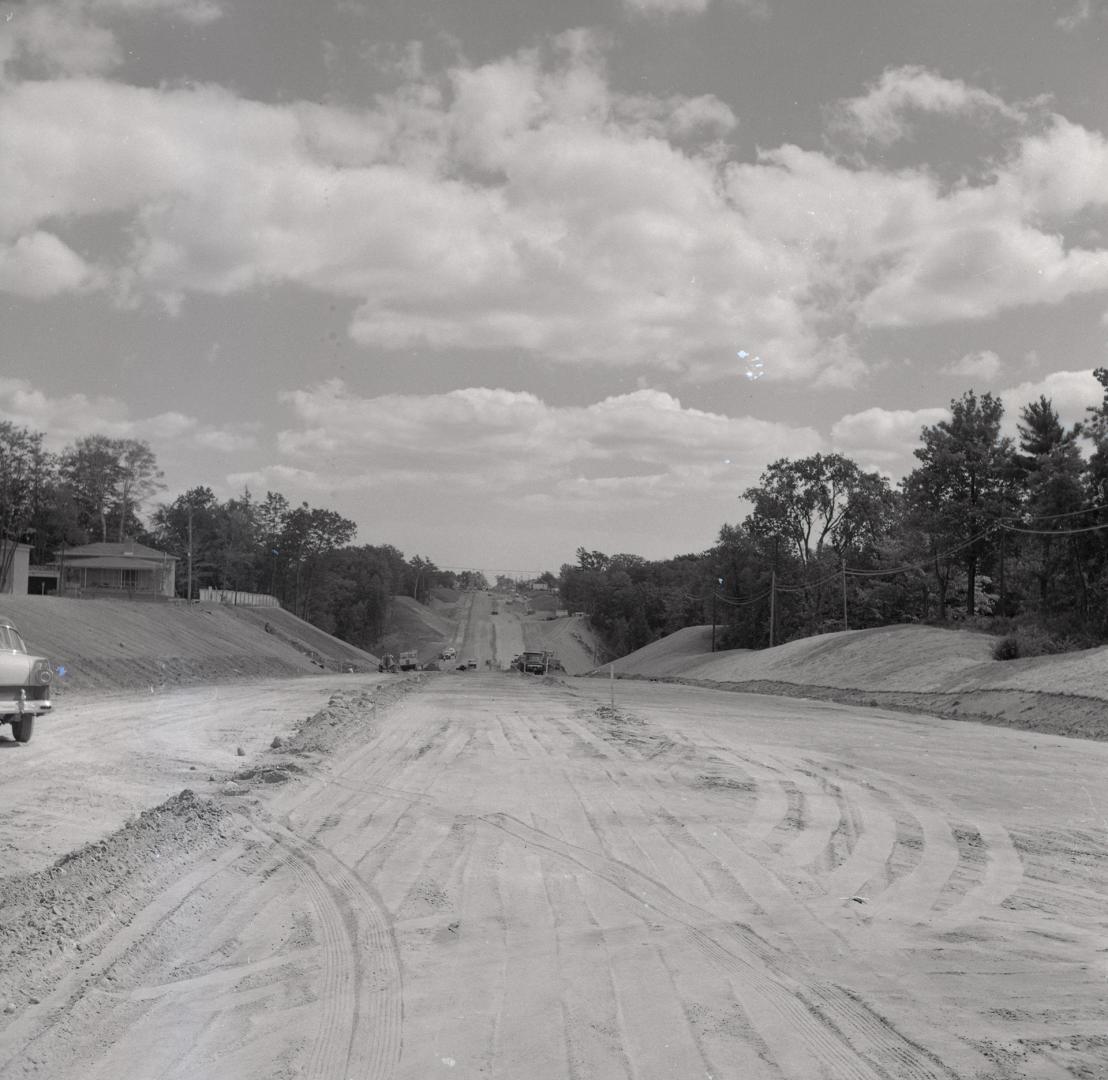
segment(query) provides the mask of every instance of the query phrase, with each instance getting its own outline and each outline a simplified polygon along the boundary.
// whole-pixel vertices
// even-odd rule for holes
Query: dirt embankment
[[[290,738],[275,738],[271,746],[206,796],[188,788],[131,818],[124,826],[57,859],[49,868],[0,879],[0,1035],[11,1038],[24,1013],[42,1005],[47,1011],[63,1008],[68,996],[87,983],[110,995],[114,991],[115,968],[127,960],[115,941],[125,927],[140,935],[153,929],[141,924],[170,911],[179,891],[213,873],[234,849],[260,847],[267,839],[256,830],[257,819],[264,816],[264,794],[277,786],[300,780],[350,740],[361,740],[383,710],[420,685],[423,675],[334,692],[325,706],[299,723]],[[3,1039],[0,1039],[0,1076],[4,1073]],[[154,899],[164,895],[162,907]]]
[[[981,633],[925,627],[893,627],[831,633],[763,650],[738,650],[716,653],[702,651],[712,628],[692,626],[614,662],[616,677],[661,680],[719,689],[797,697],[939,715],[1071,737],[1108,739],[1108,647],[1054,656],[998,662],[991,657],[996,638]]]
[[[48,656],[58,672],[55,692],[128,689],[157,690],[172,686],[250,677],[288,676],[325,671],[377,671],[377,658],[339,641],[281,609],[244,609],[215,605],[160,604],[104,600],[76,600],[52,597],[5,597],[1,609],[15,620],[32,651]]]

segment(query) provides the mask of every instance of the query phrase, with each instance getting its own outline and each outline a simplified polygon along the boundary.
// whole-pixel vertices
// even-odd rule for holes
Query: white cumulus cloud
[[[1000,358],[996,352],[989,350],[983,350],[971,353],[967,353],[958,359],[944,366],[942,370],[947,373],[983,379],[990,383],[1000,371]]]
[[[958,79],[950,79],[919,65],[906,65],[886,70],[877,82],[870,85],[865,94],[839,102],[834,111],[834,126],[854,138],[886,145],[911,136],[911,115],[918,113],[976,118],[997,118],[1017,122],[1027,119],[1025,113],[996,95]]]
[[[740,351],[761,357],[765,379],[848,386],[866,373],[858,344],[868,327],[908,327],[992,317],[1007,309],[1108,290],[1108,247],[1068,242],[1061,221],[1108,208],[1108,146],[1102,134],[1058,117],[1022,133],[982,179],[944,186],[924,169],[888,169],[786,144],[734,162],[720,140],[739,122],[725,103],[711,96],[667,97],[622,94],[612,87],[598,40],[579,32],[482,65],[458,64],[439,78],[416,71],[399,89],[361,110],[309,103],[273,104],[248,100],[221,87],[137,87],[90,76],[31,80],[0,87],[0,243],[31,245],[46,264],[50,234],[63,245],[67,234],[55,224],[113,215],[125,223],[126,253],[108,268],[116,293],[135,303],[153,297],[175,312],[197,293],[227,296],[287,284],[351,301],[350,336],[368,349],[517,350],[560,363],[658,369],[696,380],[744,377]],[[995,104],[992,95],[919,69],[897,69],[854,109],[876,132],[911,108],[986,110],[1016,120],[1019,109]],[[91,280],[71,258],[67,277],[55,244],[55,278],[39,294],[88,288]]]
[[[638,16],[667,18],[673,16],[692,16],[704,14],[712,4],[714,0],[622,0],[625,11]],[[739,7],[757,18],[767,18],[771,10],[765,0],[719,0],[723,5]]]
[[[37,231],[19,237],[9,245],[0,245],[0,291],[34,299],[39,299],[68,292],[78,292],[102,284],[102,274],[52,233]]]
[[[1045,396],[1051,402],[1063,425],[1068,427],[1087,418],[1086,408],[1100,406],[1104,397],[1104,389],[1090,371],[1074,371],[1063,370],[1050,373],[1042,379],[1024,382],[1000,391],[999,395],[1005,405],[1005,431],[1015,438],[1020,411],[1023,407]]]
[[[619,480],[654,475],[674,476],[680,469],[706,470],[711,477],[744,468],[760,471],[769,455],[808,452],[820,446],[817,432],[747,417],[736,418],[686,407],[668,392],[646,389],[606,398],[588,406],[550,406],[532,393],[476,387],[436,395],[385,395],[373,398],[355,397],[340,380],[331,381],[283,395],[299,423],[279,434],[278,449],[301,463],[321,458],[348,463],[349,473],[422,469],[430,482],[444,475],[479,476],[483,482],[527,483],[538,468],[547,479],[571,479],[583,470],[592,477]]]

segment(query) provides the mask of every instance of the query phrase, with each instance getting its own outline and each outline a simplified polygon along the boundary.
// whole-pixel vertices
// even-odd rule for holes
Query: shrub
[[[1071,627],[1060,624],[1048,627],[1033,623],[1027,622],[1007,626],[1007,632],[993,648],[993,656],[996,661],[1063,653],[1091,647],[1097,643],[1089,639],[1087,635],[1073,632]]]

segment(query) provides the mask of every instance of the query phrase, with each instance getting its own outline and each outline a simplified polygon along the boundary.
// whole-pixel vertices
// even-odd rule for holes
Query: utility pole
[[[711,650],[714,654],[716,650],[716,635],[717,613],[717,593],[715,588],[713,588],[712,605],[712,625]]]
[[[846,580],[847,576],[845,559],[842,560],[842,593],[843,615],[843,624],[844,630],[849,630],[848,619],[847,590],[847,585]]]
[[[192,597],[193,553],[193,508],[190,500],[188,504],[187,517],[188,540],[187,557],[187,602],[191,603]]]
[[[770,618],[769,639],[769,648],[774,647],[775,629],[775,582],[776,572],[774,568],[771,572]]]
[[[1002,617],[1007,614],[1006,592],[1005,585],[1005,547],[1007,531],[1002,526],[1000,538],[1000,561],[999,565],[1000,573],[999,589],[1000,587],[999,606],[999,613]]]

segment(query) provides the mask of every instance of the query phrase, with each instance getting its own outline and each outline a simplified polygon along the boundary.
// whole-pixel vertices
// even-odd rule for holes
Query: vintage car
[[[46,658],[29,654],[21,635],[12,620],[0,614],[0,724],[9,723],[16,742],[27,743],[32,735],[35,716],[51,711],[50,685],[52,677],[51,665]]]

